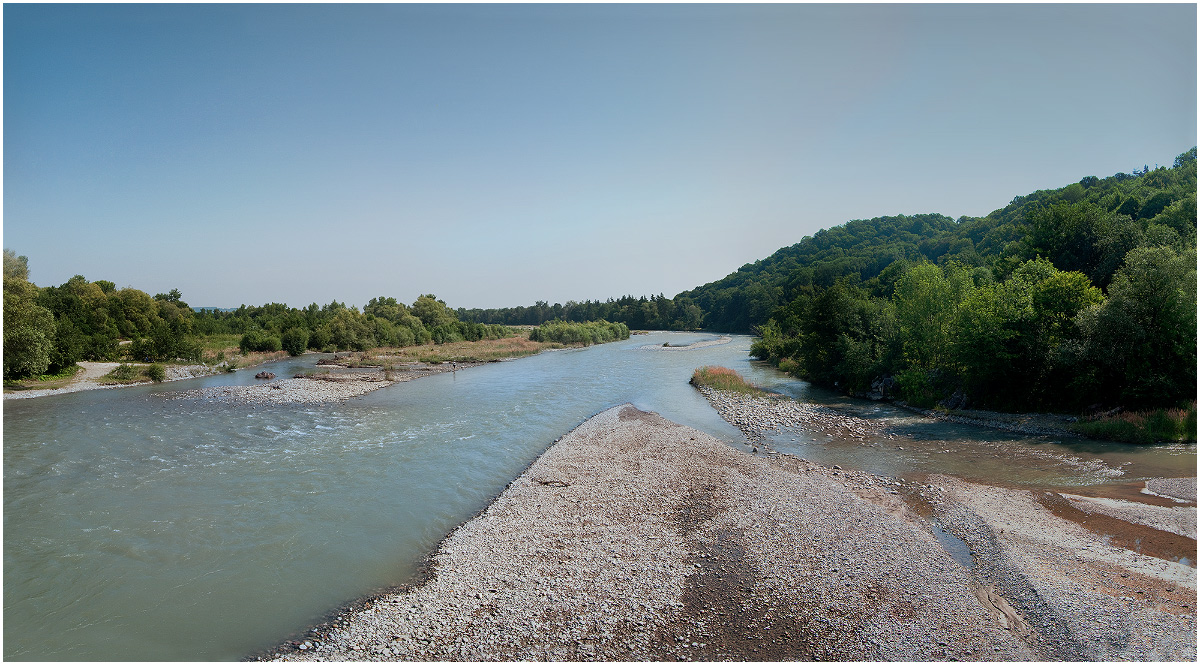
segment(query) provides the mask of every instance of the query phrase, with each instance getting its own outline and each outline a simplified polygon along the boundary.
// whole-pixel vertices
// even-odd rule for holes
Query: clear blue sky
[[[1164,163],[1196,144],[1196,5],[76,5],[6,4],[4,8],[4,246],[28,257],[34,283],[57,286],[76,273],[155,293],[175,288],[194,306],[341,301],[360,306],[379,294],[410,302],[431,291],[454,307],[492,307],[661,293],[668,295],[714,280],[821,229],[853,219],[895,214],[984,215],[1023,193]]]

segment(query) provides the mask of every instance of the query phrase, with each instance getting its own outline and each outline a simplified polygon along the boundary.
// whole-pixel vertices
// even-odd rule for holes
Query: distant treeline
[[[180,298],[178,290],[152,297],[140,290],[129,288],[117,289],[113,282],[101,280],[91,282],[77,275],[58,287],[38,287],[28,281],[28,263],[26,258],[6,249],[4,253],[4,345],[4,379],[58,372],[74,365],[79,359],[114,360],[126,357],[141,359],[198,358],[202,350],[192,335],[193,312]]]
[[[637,298],[628,295],[616,300],[610,299],[604,302],[587,300],[582,302],[568,301],[565,305],[557,303],[552,306],[540,300],[532,306],[523,306],[493,309],[457,309],[460,320],[484,323],[512,325],[536,325],[555,320],[582,322],[589,321],[616,321],[626,324],[630,329],[687,330],[699,329],[703,322],[703,311],[688,297],[667,298],[661,295]]]
[[[285,350],[295,355],[307,350],[364,350],[377,347],[402,347],[433,342],[439,344],[464,340],[497,339],[511,335],[507,328],[459,321],[454,312],[432,294],[421,295],[410,307],[390,297],[373,298],[361,311],[335,301],[322,307],[314,303],[303,309],[291,308],[284,304],[272,303],[259,307],[243,306],[233,311],[201,310],[195,314],[195,332],[202,335],[240,334],[242,351],[262,351]]]
[[[232,309],[193,309],[183,302],[179,290],[152,296],[133,288],[116,289],[112,282],[75,276],[59,287],[39,287],[28,281],[28,259],[4,249],[4,379],[14,379],[62,372],[80,360],[187,361],[217,361],[216,351],[205,356],[202,340],[232,336],[243,353],[285,351],[296,356],[307,350],[340,351],[507,338],[520,332],[505,325],[460,320],[454,311],[432,294],[422,295],[410,306],[390,297],[375,297],[361,310],[336,301],[323,306],[314,303],[302,309],[276,303]],[[553,321],[528,333],[532,340],[576,344],[594,344],[629,338],[629,328],[622,323],[564,321]]]
[[[116,289],[112,282],[75,276],[59,287],[38,287],[28,281],[28,259],[4,249],[4,378],[9,379],[57,373],[81,360],[204,361],[201,338],[219,335],[237,335],[242,352],[285,350],[294,355],[311,350],[363,350],[383,346],[399,347],[421,344],[503,338],[514,334],[508,327],[461,321],[445,303],[432,295],[421,295],[410,307],[386,297],[372,299],[362,311],[335,301],[322,307],[314,303],[300,310],[277,302],[261,306],[242,306],[235,310],[192,310],[176,290],[152,296],[133,288]]]

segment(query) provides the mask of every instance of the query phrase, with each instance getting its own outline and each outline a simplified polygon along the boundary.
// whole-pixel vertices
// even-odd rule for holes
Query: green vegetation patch
[[[125,384],[164,381],[166,377],[165,368],[162,364],[157,363],[146,365],[136,365],[123,363],[96,381],[101,384],[108,385],[120,385]]]
[[[1195,442],[1197,437],[1196,404],[1192,404],[1186,408],[1160,409],[1126,412],[1083,420],[1073,425],[1073,429],[1082,435],[1089,438],[1139,444],[1147,444],[1161,442]]]
[[[728,368],[717,366],[705,366],[695,370],[689,383],[697,387],[706,386],[721,390],[753,395],[767,395],[766,391],[748,382],[736,371]]]
[[[537,342],[555,342],[566,345],[583,345],[600,344],[630,338],[630,330],[625,323],[612,323],[603,320],[586,322],[570,322],[557,320],[545,323],[529,332],[529,340]]]

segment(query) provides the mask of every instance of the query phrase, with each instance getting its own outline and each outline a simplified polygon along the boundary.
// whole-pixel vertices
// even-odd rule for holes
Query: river
[[[398,384],[340,404],[260,408],[164,397],[204,386],[253,384],[252,371],[163,384],[4,402],[4,658],[12,660],[234,660],[277,643],[340,604],[406,579],[449,530],[472,517],[557,438],[601,410],[627,401],[745,448],[741,434],[719,418],[687,381],[695,367],[710,364],[732,367],[765,387],[886,421],[905,434],[902,444],[870,445],[800,432],[781,433],[773,442],[776,448],[818,461],[890,475],[948,472],[984,481],[1078,487],[1195,474],[1195,446],[1142,447],[1024,437],[971,427],[928,422],[893,407],[847,399],[813,388],[748,358],[750,337],[734,336],[731,342],[687,350],[660,347],[714,339],[704,334],[658,333],[586,349],[556,351]],[[313,366],[312,355],[265,366],[282,377]]]

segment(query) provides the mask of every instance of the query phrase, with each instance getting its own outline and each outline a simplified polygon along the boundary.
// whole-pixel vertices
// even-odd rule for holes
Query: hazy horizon
[[[943,5],[105,5],[6,4],[4,8],[4,247],[29,257],[31,281],[49,287],[78,274],[156,293],[179,288],[188,304],[207,307],[340,301],[360,307],[377,295],[408,302],[430,291],[453,307],[498,307],[676,293],[715,280],[819,230],[855,219],[902,214],[986,215],[1021,194],[1171,161],[1196,144],[1196,8],[1194,4]]]

